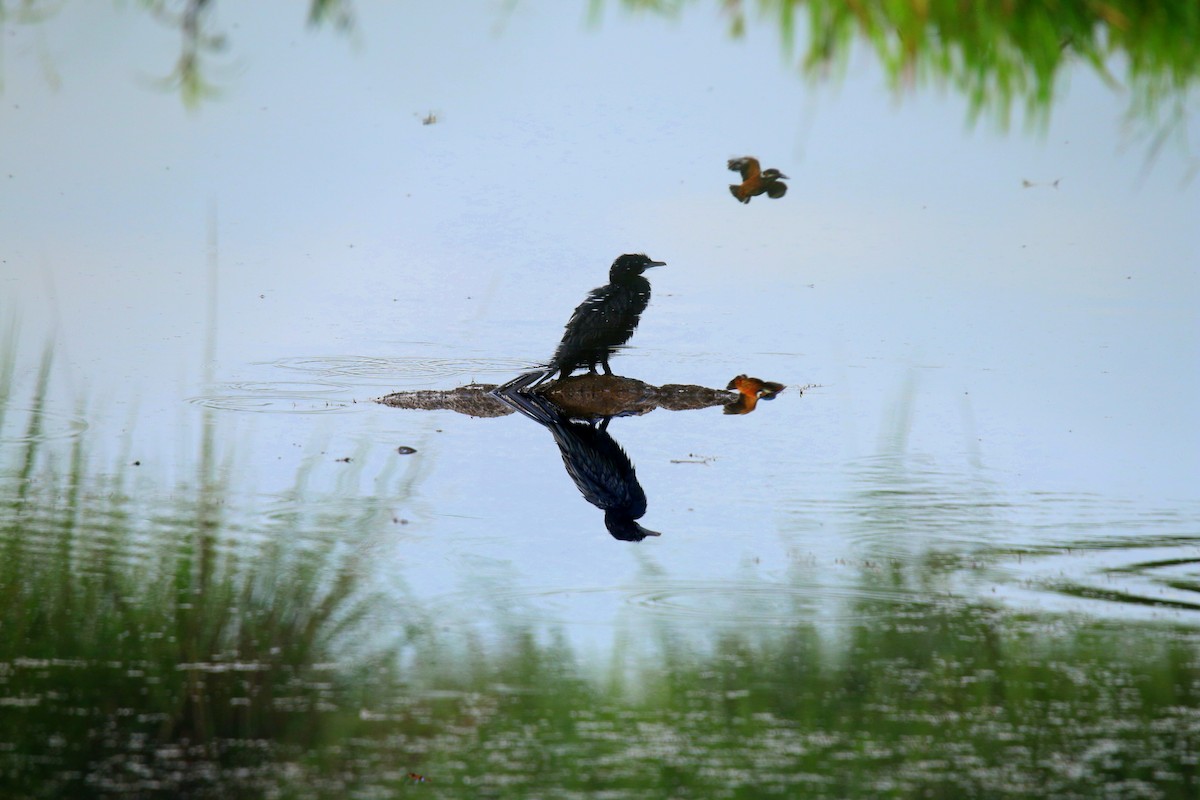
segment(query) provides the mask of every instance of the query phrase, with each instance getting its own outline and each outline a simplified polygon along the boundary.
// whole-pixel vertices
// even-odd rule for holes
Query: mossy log
[[[550,382],[531,390],[549,399],[569,415],[585,418],[593,418],[643,414],[658,408],[669,410],[687,410],[729,405],[740,398],[737,391],[682,384],[651,385],[639,380],[619,376],[588,373]],[[377,399],[379,403],[393,407],[428,410],[450,410],[476,417],[497,417],[512,413],[512,409],[490,395],[496,384],[472,384],[449,390],[423,390],[393,393]]]

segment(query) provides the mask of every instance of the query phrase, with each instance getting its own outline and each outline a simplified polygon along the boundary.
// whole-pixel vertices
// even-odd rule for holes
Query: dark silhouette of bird
[[[661,266],[666,262],[653,261],[644,254],[626,254],[618,257],[611,266],[608,285],[595,288],[575,310],[565,327],[563,337],[538,384],[558,371],[560,379],[567,377],[573,370],[585,367],[594,374],[598,363],[602,366],[605,374],[613,374],[608,362],[610,356],[631,337],[650,299],[651,291],[650,283],[642,274],[646,268]]]
[[[785,196],[788,187],[780,180],[789,178],[776,168],[761,169],[759,161],[751,156],[729,159],[727,165],[729,170],[739,172],[743,180],[740,185],[730,185],[729,188],[732,195],[743,204],[748,204],[753,196],[765,193],[771,198],[775,199]]]
[[[625,541],[639,541],[659,533],[645,528],[637,522],[647,511],[647,500],[629,457],[607,431],[610,417],[589,422],[571,418],[549,399],[539,394],[527,391],[538,373],[528,373],[492,391],[493,396],[549,430],[558,446],[566,470],[585,499],[605,513],[605,526],[614,538]]]

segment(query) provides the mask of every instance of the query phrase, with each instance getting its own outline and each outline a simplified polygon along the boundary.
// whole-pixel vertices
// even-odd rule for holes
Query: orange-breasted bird
[[[775,199],[785,196],[788,187],[780,180],[789,178],[776,168],[761,169],[759,161],[751,156],[729,159],[727,165],[729,170],[739,172],[742,178],[742,184],[729,186],[731,194],[743,204],[748,204],[753,196],[765,193],[771,198]]]
[[[770,400],[787,387],[778,383],[765,381],[742,374],[737,376],[729,382],[726,388],[730,390],[737,390],[739,394],[738,398],[725,406],[725,414],[746,414],[754,410],[759,399]]]

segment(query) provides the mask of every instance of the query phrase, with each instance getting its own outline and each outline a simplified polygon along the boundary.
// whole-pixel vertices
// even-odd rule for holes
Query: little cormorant
[[[652,260],[644,254],[623,254],[615,260],[610,269],[609,284],[592,290],[584,301],[577,307],[566,325],[563,337],[546,369],[542,381],[557,371],[560,379],[567,377],[574,369],[586,367],[591,373],[595,373],[597,364],[602,365],[605,374],[612,374],[608,361],[610,356],[631,337],[650,299],[651,291],[650,283],[642,274],[646,268],[661,266],[666,263]]]

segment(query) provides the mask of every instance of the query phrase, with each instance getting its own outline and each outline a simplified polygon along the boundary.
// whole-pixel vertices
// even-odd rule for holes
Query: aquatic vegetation
[[[743,37],[751,23],[762,21],[776,29],[783,46],[807,76],[821,79],[844,67],[856,48],[864,47],[883,67],[894,90],[930,84],[947,85],[968,99],[973,118],[985,113],[1006,126],[1015,108],[1021,108],[1028,122],[1039,124],[1048,118],[1068,65],[1080,64],[1129,96],[1129,116],[1153,131],[1152,150],[1173,136],[1186,137],[1186,118],[1194,112],[1200,69],[1200,10],[1187,0],[1133,0],[963,3],[944,0],[865,0],[850,3],[834,0],[722,0],[711,5],[726,19],[731,36]],[[142,0],[140,9],[181,34],[180,57],[162,86],[178,92],[186,105],[196,106],[220,95],[206,75],[206,60],[232,47],[212,14],[218,0]],[[352,34],[359,26],[351,3],[346,0],[310,0],[307,24]],[[58,12],[60,4],[27,0],[11,9],[0,3],[0,20],[34,25]],[[675,16],[700,3],[694,0],[620,0],[623,8]],[[588,0],[590,18],[599,21],[608,2]],[[432,112],[423,122],[437,121]]]
[[[1029,121],[1044,121],[1050,112],[1066,66],[1084,64],[1114,87],[1120,82],[1109,70],[1122,69],[1132,115],[1155,122],[1172,118],[1191,102],[1200,77],[1200,53],[1194,44],[1200,36],[1200,11],[1193,3],[1164,0],[1147,3],[1130,0],[1039,2],[988,2],[968,4],[925,0],[842,2],[835,0],[734,0],[717,4],[733,36],[744,36],[752,18],[774,26],[789,54],[800,50],[799,65],[810,77],[820,77],[845,64],[857,45],[866,45],[886,71],[895,90],[935,81],[949,85],[969,99],[972,115],[987,113],[1006,125],[1015,106],[1022,105]],[[621,0],[626,8],[678,15],[689,3],[651,0]],[[592,0],[593,17],[605,6],[602,0]]]
[[[240,543],[225,516],[225,490],[203,457],[198,483],[163,495],[143,496],[128,486],[128,474],[106,474],[91,465],[85,437],[75,437],[66,460],[38,435],[47,393],[48,353],[23,420],[8,405],[12,383],[6,380],[0,401],[11,436],[0,469],[0,667],[0,772],[7,792],[27,797],[196,792],[218,786],[266,789],[337,765],[324,751],[333,735],[350,735],[359,726],[358,694],[393,675],[394,646],[361,637],[364,620],[378,602],[358,588],[358,556],[333,545],[290,540],[286,517],[255,544]]]

